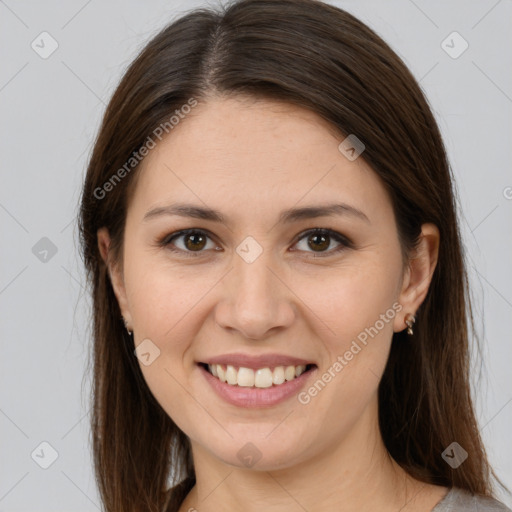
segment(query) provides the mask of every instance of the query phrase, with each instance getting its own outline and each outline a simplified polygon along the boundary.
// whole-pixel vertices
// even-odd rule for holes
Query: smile
[[[266,367],[257,369],[242,367],[232,365],[210,364],[205,366],[209,373],[224,383],[234,386],[264,388],[281,385],[286,382],[293,380],[305,372],[310,370],[314,365],[310,364],[306,365],[301,365],[277,366],[273,368]]]
[[[317,372],[318,368],[315,364],[292,366],[265,367],[256,369],[226,365],[198,363],[199,370],[216,395],[226,402],[237,407],[250,408],[261,408],[274,406],[294,396],[307,385]]]

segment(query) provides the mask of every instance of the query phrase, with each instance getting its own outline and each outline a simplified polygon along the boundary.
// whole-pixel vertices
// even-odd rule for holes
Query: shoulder
[[[463,489],[453,487],[446,495],[432,510],[432,512],[456,512],[463,511],[486,512],[512,512],[512,510],[496,499],[491,497],[482,496],[478,495],[474,495]]]

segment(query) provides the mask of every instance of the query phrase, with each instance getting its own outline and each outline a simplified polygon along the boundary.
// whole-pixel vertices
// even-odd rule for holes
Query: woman
[[[492,475],[477,426],[469,388],[467,322],[472,320],[450,169],[439,130],[419,86],[401,60],[372,30],[345,11],[313,0],[241,0],[222,11],[196,10],[176,21],[151,40],[126,73],[109,104],[90,160],[82,196],[80,224],[83,252],[94,300],[94,405],[92,423],[95,470],[103,502],[107,511],[309,510],[383,511],[510,510],[492,497]]]

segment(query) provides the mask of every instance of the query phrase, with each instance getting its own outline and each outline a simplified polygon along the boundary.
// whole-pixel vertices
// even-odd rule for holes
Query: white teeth
[[[226,382],[225,370],[223,369],[221,365],[215,365],[217,368],[218,377],[222,382]],[[210,364],[209,367],[211,366]]]
[[[273,383],[271,370],[268,368],[265,368],[256,370],[255,375],[255,387],[264,388],[271,387]]]
[[[297,377],[301,375],[305,371],[306,367],[305,365],[300,365],[296,367],[296,375]]]
[[[225,372],[226,379],[228,384],[234,385],[237,384],[237,372],[235,368],[231,365],[227,365],[226,374]]]
[[[284,367],[280,366],[274,369],[273,376],[273,383],[276,385],[282,384],[285,380],[285,372]]]
[[[296,375],[296,370],[294,366],[287,366],[284,371],[285,379],[288,381],[292,380]]]
[[[237,385],[241,387],[248,387],[267,388],[273,385],[278,385],[282,384],[286,381],[290,381],[304,373],[306,368],[306,365],[288,366],[279,366],[274,368],[273,371],[268,367],[255,370],[249,368],[243,367],[238,368],[232,365],[227,365],[225,369],[222,365],[215,364],[207,366],[211,374],[223,382],[226,382],[231,385]]]
[[[243,367],[241,367],[238,372],[237,379],[237,385],[244,387],[253,387],[255,383],[255,375],[254,370]],[[214,367],[217,365],[213,365]]]

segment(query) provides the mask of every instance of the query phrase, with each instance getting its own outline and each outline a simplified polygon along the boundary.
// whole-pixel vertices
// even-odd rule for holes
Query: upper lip
[[[306,365],[315,363],[303,359],[283,354],[264,354],[256,356],[252,356],[247,354],[234,354],[225,354],[209,358],[200,362],[207,364],[213,364],[232,365],[238,367],[242,367],[256,369],[268,367]]]

